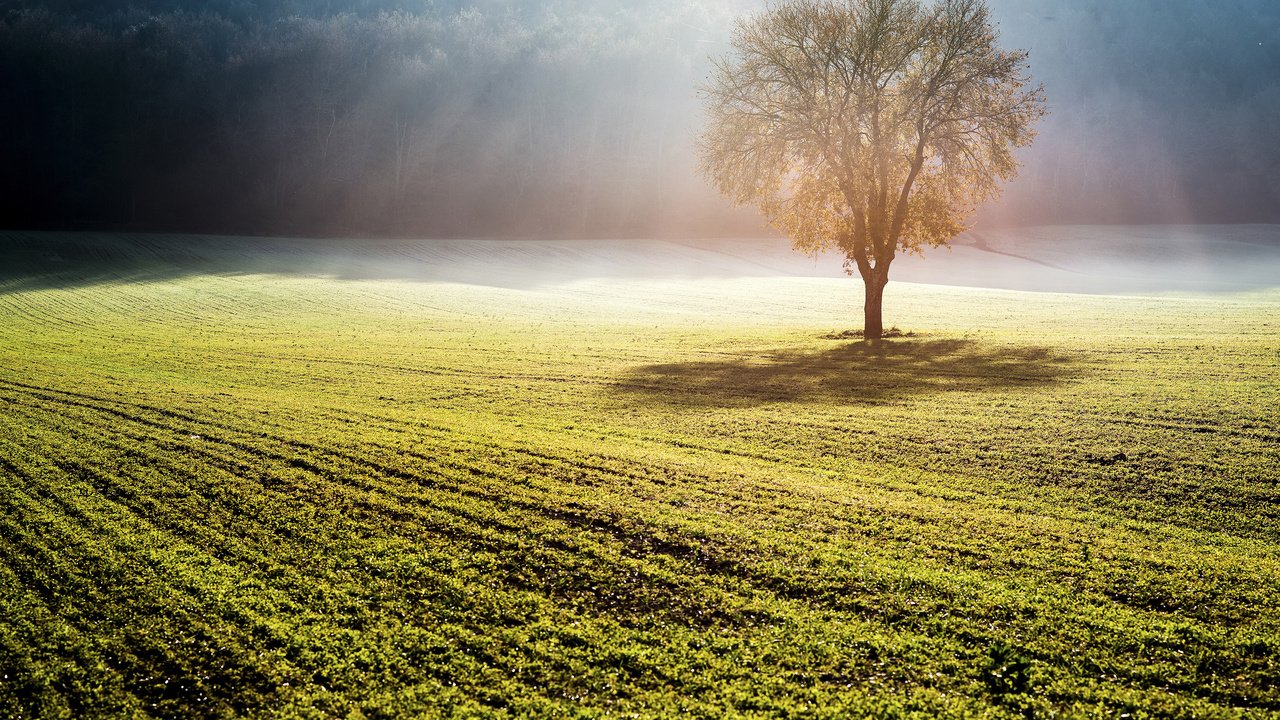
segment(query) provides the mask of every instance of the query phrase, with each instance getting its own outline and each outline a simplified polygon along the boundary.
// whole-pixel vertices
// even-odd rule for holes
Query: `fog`
[[[833,252],[810,258],[793,251],[788,240],[778,237],[575,239],[416,238],[273,238],[135,233],[0,231],[0,294],[105,283],[158,282],[193,275],[262,275],[474,285],[524,290],[564,288],[587,280],[608,278],[620,281],[681,281],[738,278],[841,278],[842,258]],[[1280,285],[1280,225],[1093,226],[1087,225],[996,228],[965,233],[950,248],[931,251],[927,257],[905,256],[895,261],[890,297],[899,282],[1030,291],[1133,295],[1264,291]],[[850,302],[856,300],[861,288],[849,285]]]
[[[1044,84],[1052,113],[1041,125],[1038,141],[1023,153],[1023,175],[1007,188],[1005,202],[986,215],[1010,223],[1118,223],[1273,222],[1280,218],[1280,151],[1275,139],[1275,120],[1280,114],[1280,4],[1263,0],[1143,0],[1109,1],[990,0],[1007,44],[1030,49],[1032,74]]]
[[[721,0],[402,2],[347,0],[316,2],[50,0],[0,4],[0,226],[291,234],[455,236],[745,236],[767,232],[753,211],[730,208],[695,172],[692,145],[701,121],[696,87],[707,73],[707,57],[724,51],[734,18],[762,4]],[[1271,126],[1280,111],[1280,5],[1262,0],[1077,1],[989,0],[1006,46],[1029,49],[1033,76],[1044,84],[1051,112],[1003,199],[980,213],[979,227],[1096,223],[1220,223],[1280,221],[1280,149]]]

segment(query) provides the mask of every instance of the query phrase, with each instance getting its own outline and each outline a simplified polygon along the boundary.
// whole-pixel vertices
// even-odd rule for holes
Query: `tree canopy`
[[[880,297],[896,254],[945,244],[960,232],[978,205],[998,195],[1001,183],[1017,173],[1014,149],[1031,143],[1033,122],[1045,113],[1042,89],[1031,85],[1025,50],[1001,50],[984,0],[941,0],[928,6],[919,0],[794,0],[741,20],[733,36],[731,54],[716,61],[712,78],[703,91],[709,119],[701,144],[702,169],[719,190],[738,203],[757,205],[773,226],[793,239],[797,248],[811,252],[834,247],[844,253],[850,274],[856,267],[867,286],[866,337],[880,337]]]

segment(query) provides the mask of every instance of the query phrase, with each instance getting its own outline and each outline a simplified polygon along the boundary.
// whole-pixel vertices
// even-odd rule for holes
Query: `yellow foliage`
[[[895,255],[945,245],[961,231],[978,206],[999,194],[1000,182],[1016,175],[1013,150],[1033,140],[1032,124],[1045,113],[1042,89],[1030,86],[1025,51],[1001,51],[984,0],[940,0],[928,5],[920,0],[792,0],[740,21],[733,37],[733,53],[717,61],[712,79],[703,92],[709,122],[700,140],[700,164],[710,180],[736,203],[756,205],[773,225],[805,252],[839,248],[867,282],[883,286]]]

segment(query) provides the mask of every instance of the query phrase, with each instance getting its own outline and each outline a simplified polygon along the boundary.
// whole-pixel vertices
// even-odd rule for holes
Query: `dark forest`
[[[762,228],[752,215],[734,211],[709,192],[693,170],[691,146],[699,123],[696,87],[706,74],[706,57],[724,45],[729,17],[755,3],[452,2],[361,0],[314,2],[51,0],[0,5],[0,226],[246,233],[578,236],[752,233]],[[1280,153],[1269,126],[1280,113],[1278,43],[1271,43],[1280,11],[1265,3],[1156,3],[1063,2],[995,2],[1007,43],[1029,48],[1035,77],[1044,81],[1052,113],[1041,129],[1045,139],[1025,154],[1022,178],[984,219],[993,223],[1114,222],[1252,222],[1280,220]]]

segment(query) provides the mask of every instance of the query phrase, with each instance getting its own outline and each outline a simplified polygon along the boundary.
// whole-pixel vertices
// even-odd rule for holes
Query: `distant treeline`
[[[586,13],[565,2],[522,10],[508,3],[391,3],[374,1],[255,3],[232,0],[139,3],[62,0],[0,14],[0,214],[4,225],[99,226],[245,232],[472,234],[476,233],[647,234],[675,225],[686,231],[724,222],[724,205],[710,202],[691,170],[691,100],[707,49],[695,31],[725,22],[683,2],[647,3],[642,12]]]
[[[1280,148],[1275,130],[1280,114],[1280,1],[1264,0],[989,0],[1008,44],[1030,49],[1032,73],[1044,83],[1051,109],[1035,144],[1023,153],[1024,171],[1008,189],[1004,206],[992,209],[998,214],[1046,223],[1280,222]]]
[[[693,171],[692,144],[700,121],[695,86],[706,76],[707,56],[724,50],[733,18],[761,4],[753,0],[0,0],[0,226],[121,228],[255,233],[469,235],[627,235],[753,232],[760,226],[750,213],[732,213]],[[1024,157],[1025,169],[986,218],[1013,223],[1280,221],[1280,147],[1274,129],[1280,113],[1280,3],[1263,0],[1077,0],[989,0],[1007,45],[1029,48],[1033,74],[1045,83],[1052,113]]]

